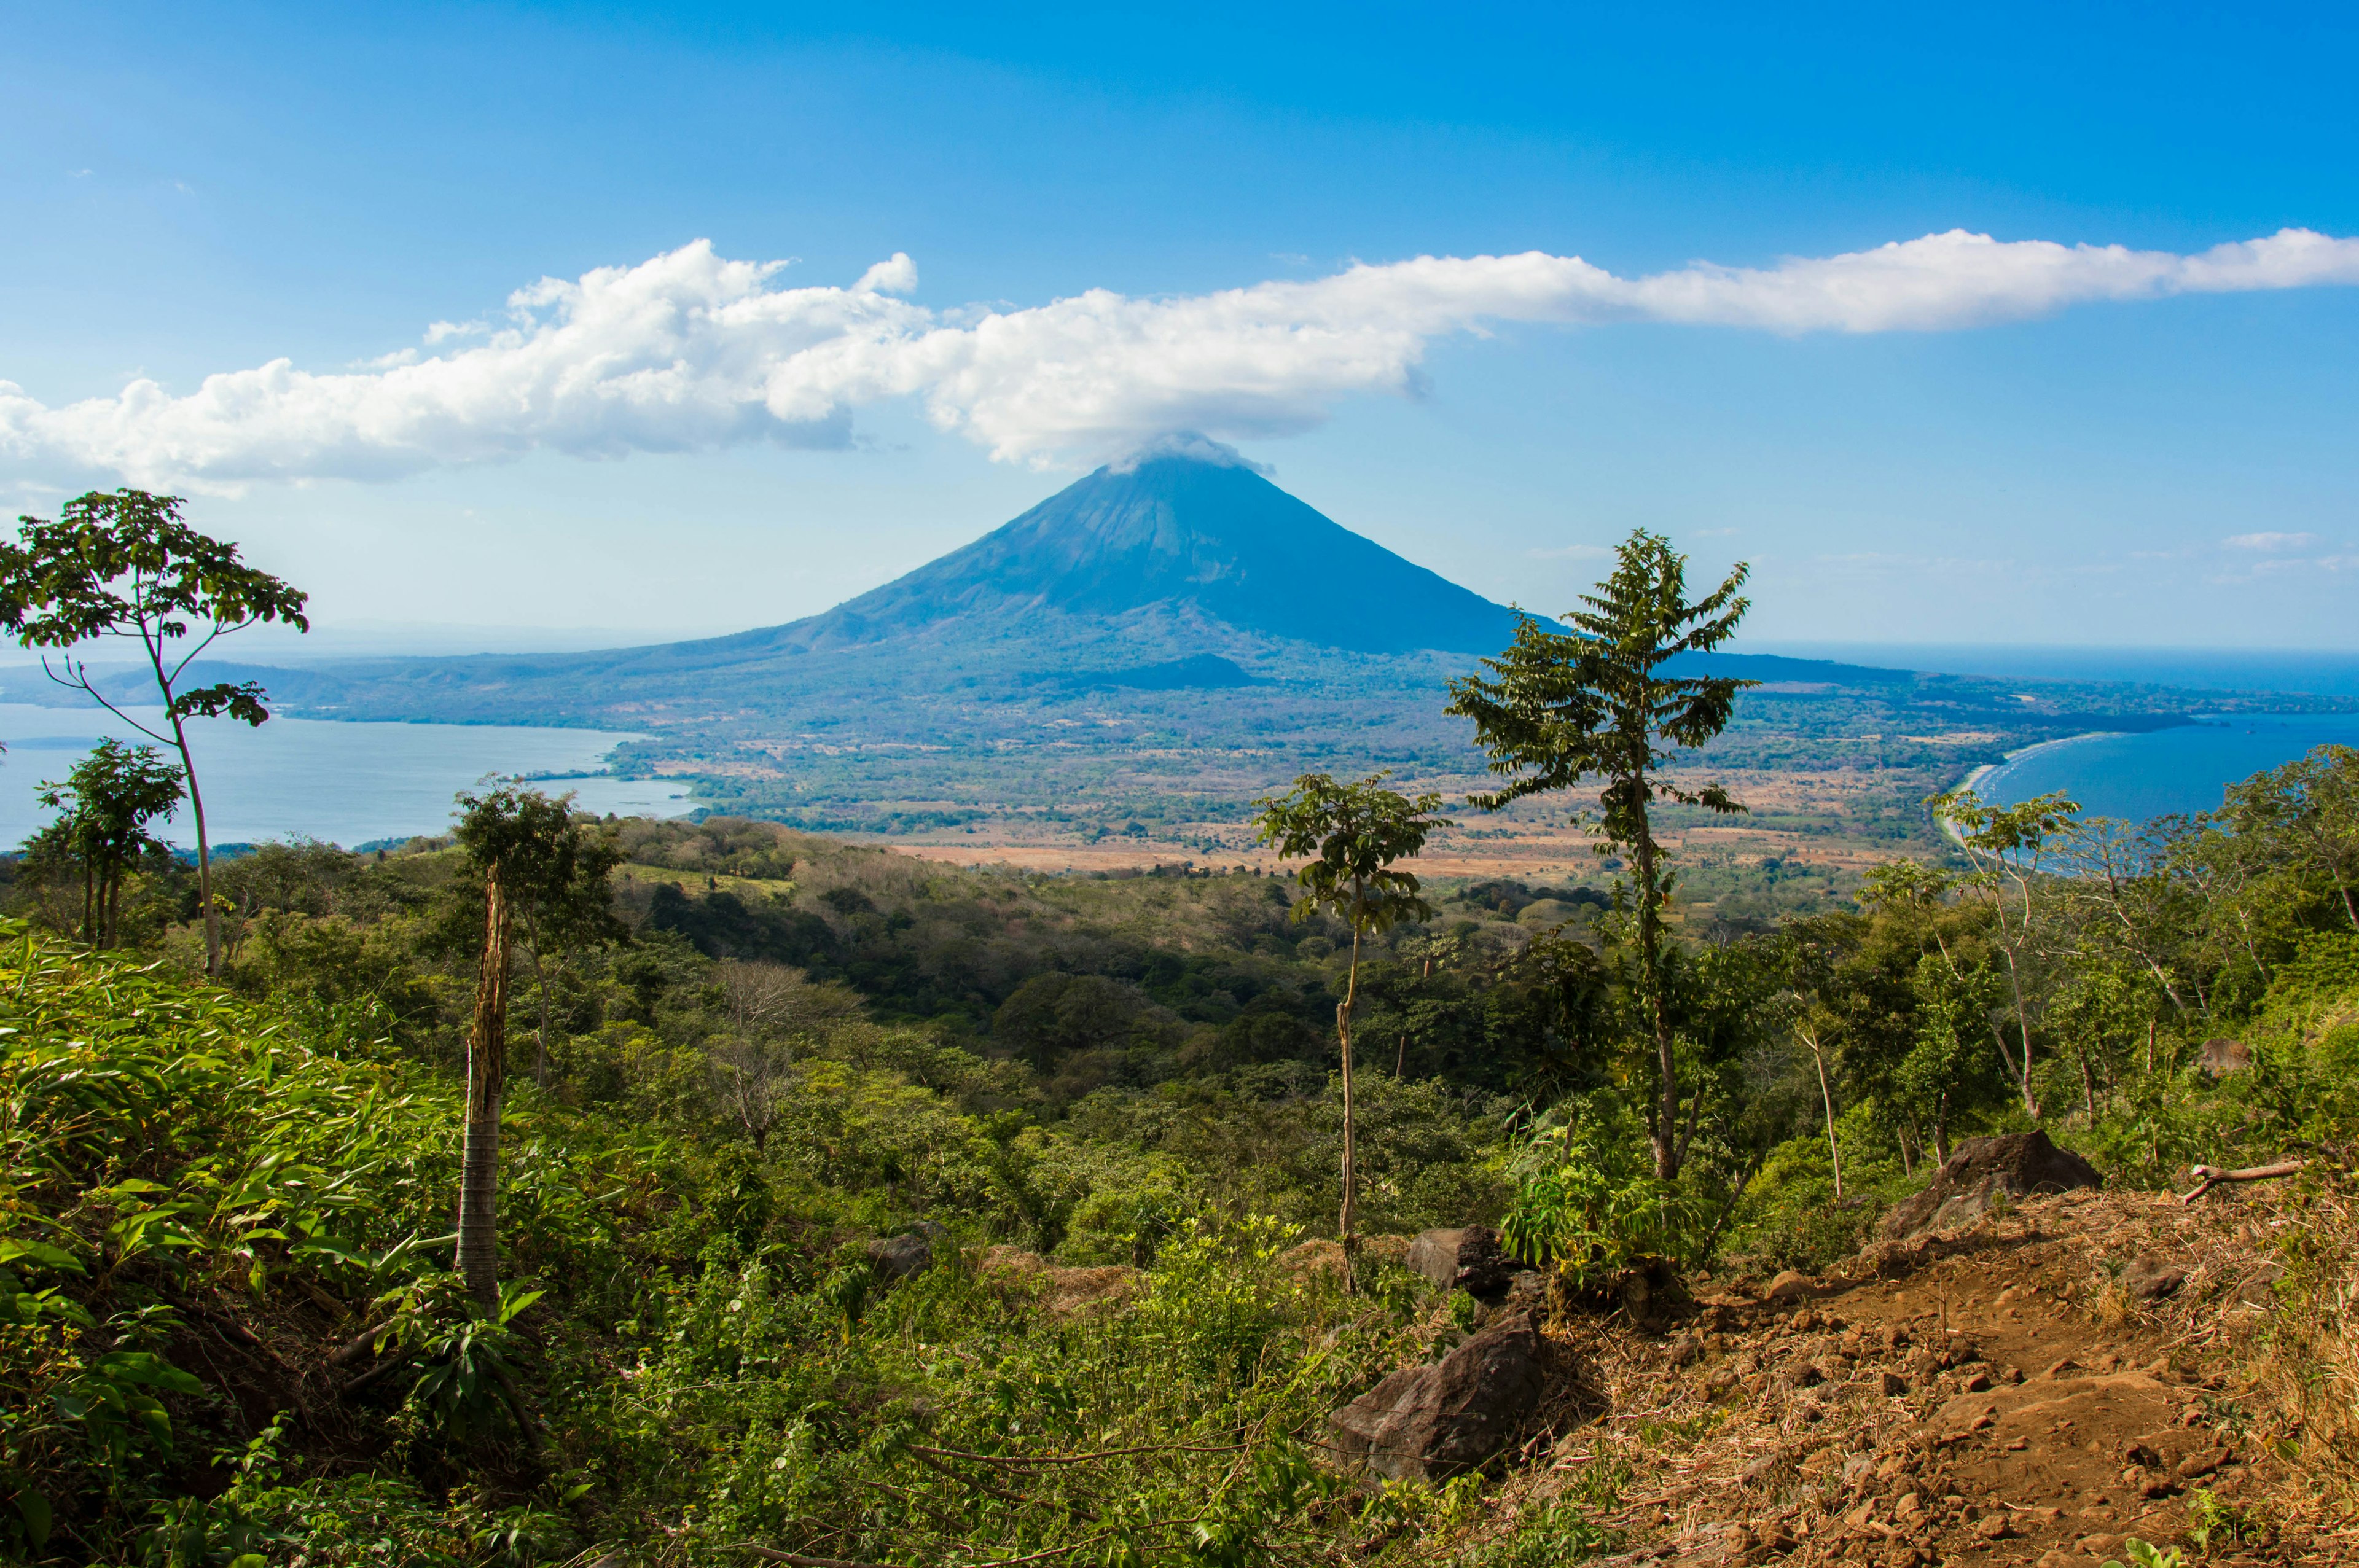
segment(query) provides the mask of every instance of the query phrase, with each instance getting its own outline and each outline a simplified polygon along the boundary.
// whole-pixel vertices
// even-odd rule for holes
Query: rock
[[[1908,1384],[1900,1375],[1886,1369],[1881,1375],[1880,1383],[1882,1394],[1887,1398],[1904,1396],[1908,1392]]]
[[[1985,1213],[2002,1192],[2014,1199],[2102,1185],[2103,1177],[2089,1162],[2054,1144],[2043,1130],[1962,1141],[1925,1189],[1894,1207],[1879,1226],[1879,1234],[1886,1239],[1906,1239],[1965,1224]]]
[[[1811,1388],[1826,1380],[1819,1366],[1805,1362],[1791,1368],[1788,1371],[1784,1379],[1788,1387],[1798,1390]]]
[[[1699,1359],[1703,1353],[1702,1342],[1691,1333],[1684,1333],[1672,1339],[1666,1348],[1666,1357],[1673,1368],[1685,1368]]]
[[[2250,1068],[2253,1060],[2250,1047],[2238,1040],[2226,1037],[2216,1037],[2204,1043],[2198,1052],[2197,1065],[2208,1076],[2215,1079]]]
[[[1991,1513],[1975,1521],[1973,1527],[1973,1532],[1981,1539],[1992,1541],[2006,1539],[2014,1533],[2011,1525],[2006,1516],[2000,1513]]]
[[[2194,1480],[2211,1475],[2225,1464],[2228,1455],[2225,1450],[2212,1449],[2188,1454],[2176,1467],[2176,1475],[2182,1479]]]
[[[1407,1266],[1445,1291],[1460,1288],[1478,1297],[1504,1292],[1521,1266],[1502,1249],[1498,1233],[1489,1227],[1474,1226],[1423,1231],[1410,1242],[1404,1259]]]
[[[1786,1270],[1774,1277],[1766,1292],[1767,1300],[1777,1303],[1791,1303],[1807,1299],[1812,1294],[1812,1286],[1810,1278],[1795,1271]]]
[[[924,1221],[912,1230],[894,1238],[871,1241],[865,1250],[875,1272],[891,1281],[905,1280],[929,1270],[935,1262],[935,1247],[949,1238],[947,1227],[936,1222]]]
[[[2091,1557],[2104,1559],[2117,1556],[2123,1549],[2125,1538],[2120,1534],[2098,1533],[2082,1537],[2078,1544],[2081,1552]]]
[[[1964,1379],[1963,1388],[1966,1392],[1976,1393],[1988,1391],[1993,1386],[1991,1379],[1985,1374],[1976,1373]]]
[[[2141,1256],[2130,1261],[2121,1276],[2121,1284],[2135,1298],[2145,1301],[2162,1300],[2177,1292],[2184,1282],[2186,1273],[2152,1258]]]
[[[1442,1481],[1483,1465],[1506,1449],[1538,1403],[1544,1381],[1540,1336],[1528,1313],[1504,1316],[1436,1363],[1395,1373],[1330,1417],[1334,1449],[1344,1457],[1363,1459],[1370,1470],[1389,1480]]]

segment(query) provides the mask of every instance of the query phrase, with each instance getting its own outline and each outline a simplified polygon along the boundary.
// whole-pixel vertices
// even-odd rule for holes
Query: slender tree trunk
[[[110,948],[119,947],[121,903],[125,874],[124,866],[118,861],[110,865],[103,899],[105,946]]]
[[[221,938],[218,914],[213,902],[210,876],[209,841],[203,805],[191,753],[181,718],[172,708],[168,685],[165,688],[168,715],[171,718],[176,747],[180,756],[198,841],[200,895],[207,948],[206,975],[216,978],[220,972]]]
[[[1640,805],[1640,825],[1632,847],[1637,866],[1640,886],[1639,936],[1642,964],[1647,980],[1650,1014],[1658,1052],[1658,1085],[1653,1141],[1657,1177],[1667,1182],[1679,1174],[1680,1151],[1677,1140],[1678,1092],[1673,1039],[1669,1019],[1660,960],[1659,893],[1656,879],[1657,850]]]
[[[2346,907],[2346,914],[2355,931],[2359,931],[2359,903],[2354,903],[2353,891],[2349,885],[2339,885],[2338,890]]]
[[[497,1306],[498,1262],[495,1208],[508,986],[509,912],[496,865],[486,877],[486,922],[473,1019],[469,1041],[462,1184],[455,1264],[473,1296],[488,1310]]]
[[[93,946],[100,945],[97,920],[96,855],[86,851],[83,857],[83,886],[84,895],[82,933],[85,942]]]
[[[2095,1100],[2093,1074],[2086,1044],[2081,1043],[2076,1045],[2084,1093],[2084,1103],[2088,1126],[2093,1129],[2097,1117]]]
[[[2041,1119],[2042,1112],[2034,1093],[2032,1072],[2032,1050],[2028,1029],[2027,1013],[2017,959],[2012,950],[2002,947],[2007,961],[2012,996],[2019,1029],[2021,1053],[2019,1089],[2021,1101],[2028,1116],[2036,1122]]]
[[[1812,1035],[1805,1033],[1803,1037],[1813,1056],[1822,1094],[1827,1138],[1829,1143],[1833,1176],[1834,1197],[1839,1201],[1843,1198],[1843,1178],[1840,1150],[1832,1102],[1831,1089],[1820,1044]]]
[[[1355,885],[1352,957],[1348,974],[1346,997],[1337,1007],[1337,1023],[1341,1051],[1343,1108],[1342,1195],[1339,1221],[1340,1238],[1347,1256],[1347,1291],[1350,1287],[1348,1260],[1356,1244],[1355,1118],[1351,1019],[1356,993],[1356,975],[1360,944],[1358,891]]]

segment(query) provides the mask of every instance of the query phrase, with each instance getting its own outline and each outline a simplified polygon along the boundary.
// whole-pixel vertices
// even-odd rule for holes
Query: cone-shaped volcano
[[[1101,468],[985,536],[840,607],[783,631],[805,647],[875,642],[967,616],[993,625],[1048,610],[1076,617],[1120,617],[1158,608],[1260,635],[1364,653],[1495,651],[1511,637],[1515,614],[1350,531],[1279,488],[1226,449],[1199,439],[1167,445],[1129,462]]]

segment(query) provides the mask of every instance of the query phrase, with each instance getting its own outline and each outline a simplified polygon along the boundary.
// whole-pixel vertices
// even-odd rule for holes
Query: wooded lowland
[[[1313,774],[1262,806],[1261,830],[1305,875],[1188,868],[1058,877],[957,869],[747,819],[595,821],[518,784],[462,798],[455,834],[361,855],[310,842],[215,852],[205,876],[145,837],[161,802],[80,827],[125,767],[60,788],[61,822],[10,863],[0,987],[0,1550],[25,1563],[176,1564],[1108,1564],[1995,1562],[2343,1561],[2359,1512],[2359,1375],[2346,1320],[2359,1250],[2359,752],[2332,747],[2231,788],[2218,813],[2136,826],[2084,819],[2071,802],[1933,801],[1955,848],[1782,900],[1774,867],[1723,868],[1706,915],[1651,827],[1663,768],[1728,722],[1729,682],[1652,674],[1664,645],[1743,611],[1732,582],[1691,607],[1637,541],[1653,589],[1601,587],[1593,646],[1505,654],[1462,687],[1501,785],[1591,813],[1623,873],[1614,888],[1416,879],[1437,800]],[[1690,810],[1741,811],[1742,799],[1679,786]]]

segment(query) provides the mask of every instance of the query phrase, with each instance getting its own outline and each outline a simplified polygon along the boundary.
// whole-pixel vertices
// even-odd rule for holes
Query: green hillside
[[[1957,1139],[2029,1124],[1999,1051],[2006,932],[1972,888],[1886,879],[1864,904],[1812,903],[1735,937],[1679,924],[1674,973],[1696,1123],[1690,1164],[1665,1188],[1636,1160],[1647,1079],[1615,914],[1585,891],[1493,881],[1441,889],[1434,919],[1393,928],[1364,956],[1358,1107],[1364,1247],[1348,1292],[1333,1231],[1340,1105],[1330,1065],[1343,929],[1288,918],[1287,883],[1249,874],[1042,878],[958,871],[756,823],[615,824],[614,931],[517,968],[500,1213],[505,1305],[480,1316],[449,1271],[462,1044],[481,907],[461,848],[425,840],[386,857],[277,846],[223,865],[232,957],[221,984],[193,979],[183,871],[139,872],[119,952],[96,953],[45,930],[79,909],[22,864],[0,956],[0,1130],[6,1163],[0,1285],[0,1529],[16,1560],[78,1563],[1560,1563],[1642,1538],[1627,1468],[1592,1468],[1537,1492],[1512,1454],[1464,1482],[1370,1491],[1324,1447],[1325,1415],[1389,1372],[1447,1350],[1488,1309],[1409,1272],[1385,1237],[1520,1214],[1579,1189],[1548,1309],[1575,1336],[1626,1300],[1616,1269],[1673,1270],[1692,1292],[1843,1259]],[[2116,884],[2060,867],[2030,891],[2044,935],[2030,976],[2032,1086],[2048,1129],[2127,1186],[2165,1186],[2185,1167],[2306,1155],[2320,1193],[2340,1194],[2359,1111],[2359,945],[2332,860],[2287,780],[2263,780],[2218,822],[2193,825]],[[2287,1291],[2331,1302],[2351,1264],[2322,1232],[2288,1253]],[[2338,1393],[2288,1445],[2294,1489],[2332,1473]],[[934,1266],[902,1277],[873,1244],[916,1233]],[[1647,1463],[1675,1464],[1711,1423],[1655,1433]],[[2252,1065],[2215,1076],[2203,1043],[2226,1036]],[[2330,1506],[2317,1487],[2255,1500],[2281,1510]]]

